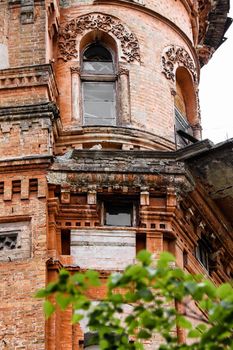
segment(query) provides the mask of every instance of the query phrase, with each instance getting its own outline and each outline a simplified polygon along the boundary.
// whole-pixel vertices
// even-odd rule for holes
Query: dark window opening
[[[183,252],[183,266],[186,267],[187,267],[188,263],[188,253],[185,249]]]
[[[115,203],[106,203],[105,210],[105,220],[104,224],[108,226],[126,226],[130,227],[133,223],[132,218],[133,220],[133,205],[131,204],[127,205]]]
[[[146,234],[140,234],[142,233],[136,235],[136,254],[140,251],[146,249]]]
[[[109,226],[130,227],[134,227],[138,224],[137,221],[138,202],[135,200],[127,198],[124,199],[120,196],[116,196],[112,199],[108,198],[100,202],[101,204],[101,224],[104,225]]]
[[[93,44],[88,48],[87,48],[83,55],[83,70],[85,73],[92,74],[112,74],[114,73],[114,69],[112,56],[109,50],[106,49],[106,48],[99,44]]]
[[[32,192],[38,192],[38,179],[29,179],[29,191]]]
[[[175,130],[176,142],[177,146],[182,147],[184,147],[190,144],[194,143],[198,141],[197,139],[193,137],[193,132],[191,126],[187,120],[181,113],[178,109],[179,108],[175,107]]]
[[[0,182],[0,194],[4,194],[4,182]]]
[[[20,193],[21,191],[21,181],[19,180],[15,180],[13,181],[12,182],[12,193]]]
[[[61,254],[64,255],[70,255],[70,250],[71,238],[71,234],[70,230],[61,230]]]
[[[207,271],[209,270],[209,260],[210,250],[208,246],[208,241],[207,243],[204,239],[200,239],[198,242],[197,247],[196,245],[195,255],[198,261],[204,266]]]

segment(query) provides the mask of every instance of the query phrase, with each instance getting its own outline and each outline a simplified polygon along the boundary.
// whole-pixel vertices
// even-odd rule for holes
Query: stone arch
[[[116,42],[115,38],[114,38],[108,33],[98,30],[99,31],[93,30],[88,32],[84,35],[82,37],[78,44],[77,49],[80,55],[79,60],[80,58],[80,65],[81,67],[82,55],[83,53],[87,47],[96,42],[100,43],[102,45],[110,51],[113,58],[114,65],[116,66],[118,65],[119,57],[119,49]]]
[[[192,77],[194,85],[198,85],[198,77],[196,68],[194,63],[193,60],[188,52],[183,48],[179,46],[171,45],[167,47],[164,50],[162,57],[162,72],[166,77],[166,78],[175,82],[175,78],[176,70],[179,67],[185,67],[190,73]]]
[[[178,99],[179,98],[182,100],[183,104],[181,107],[181,112],[183,112],[182,114],[188,121],[192,126],[196,124],[197,122],[197,112],[196,93],[194,85],[192,79],[191,75],[188,69],[183,66],[177,68],[175,74],[176,74],[175,79],[176,77],[176,92],[175,101],[179,102]],[[184,110],[182,111],[182,106],[183,108]]]
[[[128,27],[118,19],[116,17],[100,13],[91,13],[73,19],[68,22],[60,29],[58,46],[60,54],[59,57],[65,61],[68,61],[78,56],[78,51],[76,45],[76,39],[78,35],[84,35],[89,32],[94,31],[99,31],[107,33],[117,40],[120,44],[120,50],[119,57],[122,61],[129,62],[133,62],[135,61],[140,62],[140,55],[139,44],[137,38],[134,33],[132,33]]]

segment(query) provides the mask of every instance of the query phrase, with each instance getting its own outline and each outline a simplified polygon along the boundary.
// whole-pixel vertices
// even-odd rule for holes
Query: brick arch
[[[123,61],[128,62],[133,62],[135,61],[140,62],[140,53],[138,40],[134,33],[132,33],[128,27],[118,19],[116,17],[100,13],[91,13],[73,19],[66,23],[60,30],[59,35],[58,46],[60,54],[59,57],[65,61],[68,61],[78,56],[78,51],[76,45],[76,39],[78,35],[84,35],[89,32],[94,30],[103,32],[107,33],[120,42],[121,53],[120,57]]]
[[[171,45],[165,48],[163,53],[162,56],[162,72],[166,77],[166,78],[170,80],[175,81],[176,69],[179,67],[184,67],[188,70],[192,77],[193,81],[197,86],[198,84],[198,79],[197,70],[195,66],[195,64],[189,53],[183,48],[179,46]]]
[[[192,80],[192,77],[189,71],[186,67],[182,66],[177,68],[175,73],[176,83],[176,91],[179,85],[180,88],[183,96],[185,107],[185,112],[186,110],[185,116],[191,125],[192,126],[194,126],[198,121],[197,105],[196,94],[196,90]]]

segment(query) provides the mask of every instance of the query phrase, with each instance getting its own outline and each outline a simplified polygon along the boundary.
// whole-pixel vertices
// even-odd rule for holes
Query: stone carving
[[[120,66],[118,72],[119,75],[129,75],[129,71],[126,67]]]
[[[215,50],[215,49],[211,47],[206,45],[202,45],[202,46],[197,47],[197,51],[199,59],[201,66],[201,67],[206,64],[208,63],[208,62],[211,58]]]
[[[209,0],[198,0],[198,13],[199,25],[198,44],[203,43],[209,23],[208,20],[208,16],[211,9],[212,5],[214,2],[212,2]]]
[[[93,30],[99,30],[108,33],[110,33],[114,36],[121,42],[122,54],[122,59],[128,62],[136,61],[140,62],[140,57],[139,46],[138,41],[135,35],[123,24],[117,19],[111,16],[99,13],[94,13],[86,15],[70,20],[65,26],[61,28],[59,35],[59,41],[58,45],[60,52],[60,58],[66,61],[70,60],[77,57],[76,40],[77,35],[82,34],[88,31]]]
[[[175,81],[175,68],[178,66],[183,66],[187,68],[190,72],[192,75],[194,82],[197,83],[198,81],[197,76],[197,72],[193,61],[191,57],[187,51],[183,48],[178,46],[170,45],[172,46],[167,47],[162,57],[162,73],[165,74],[166,78],[170,80]]]
[[[72,66],[71,68],[70,66],[71,74],[76,74],[80,75],[81,71],[81,67],[79,66]]]

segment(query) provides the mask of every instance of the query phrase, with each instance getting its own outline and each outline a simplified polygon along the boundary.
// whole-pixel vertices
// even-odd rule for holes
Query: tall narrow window
[[[111,52],[99,43],[95,43],[88,47],[83,53],[82,72],[82,87],[83,109],[83,125],[116,125],[116,89],[115,85],[116,77],[114,67],[113,58]]]
[[[175,107],[175,129],[176,143],[178,147],[183,147],[189,144],[198,141],[194,138],[193,133],[192,125],[194,122],[196,117],[196,106],[195,93],[192,80],[189,74],[185,68],[179,67],[176,73],[176,84]]]

